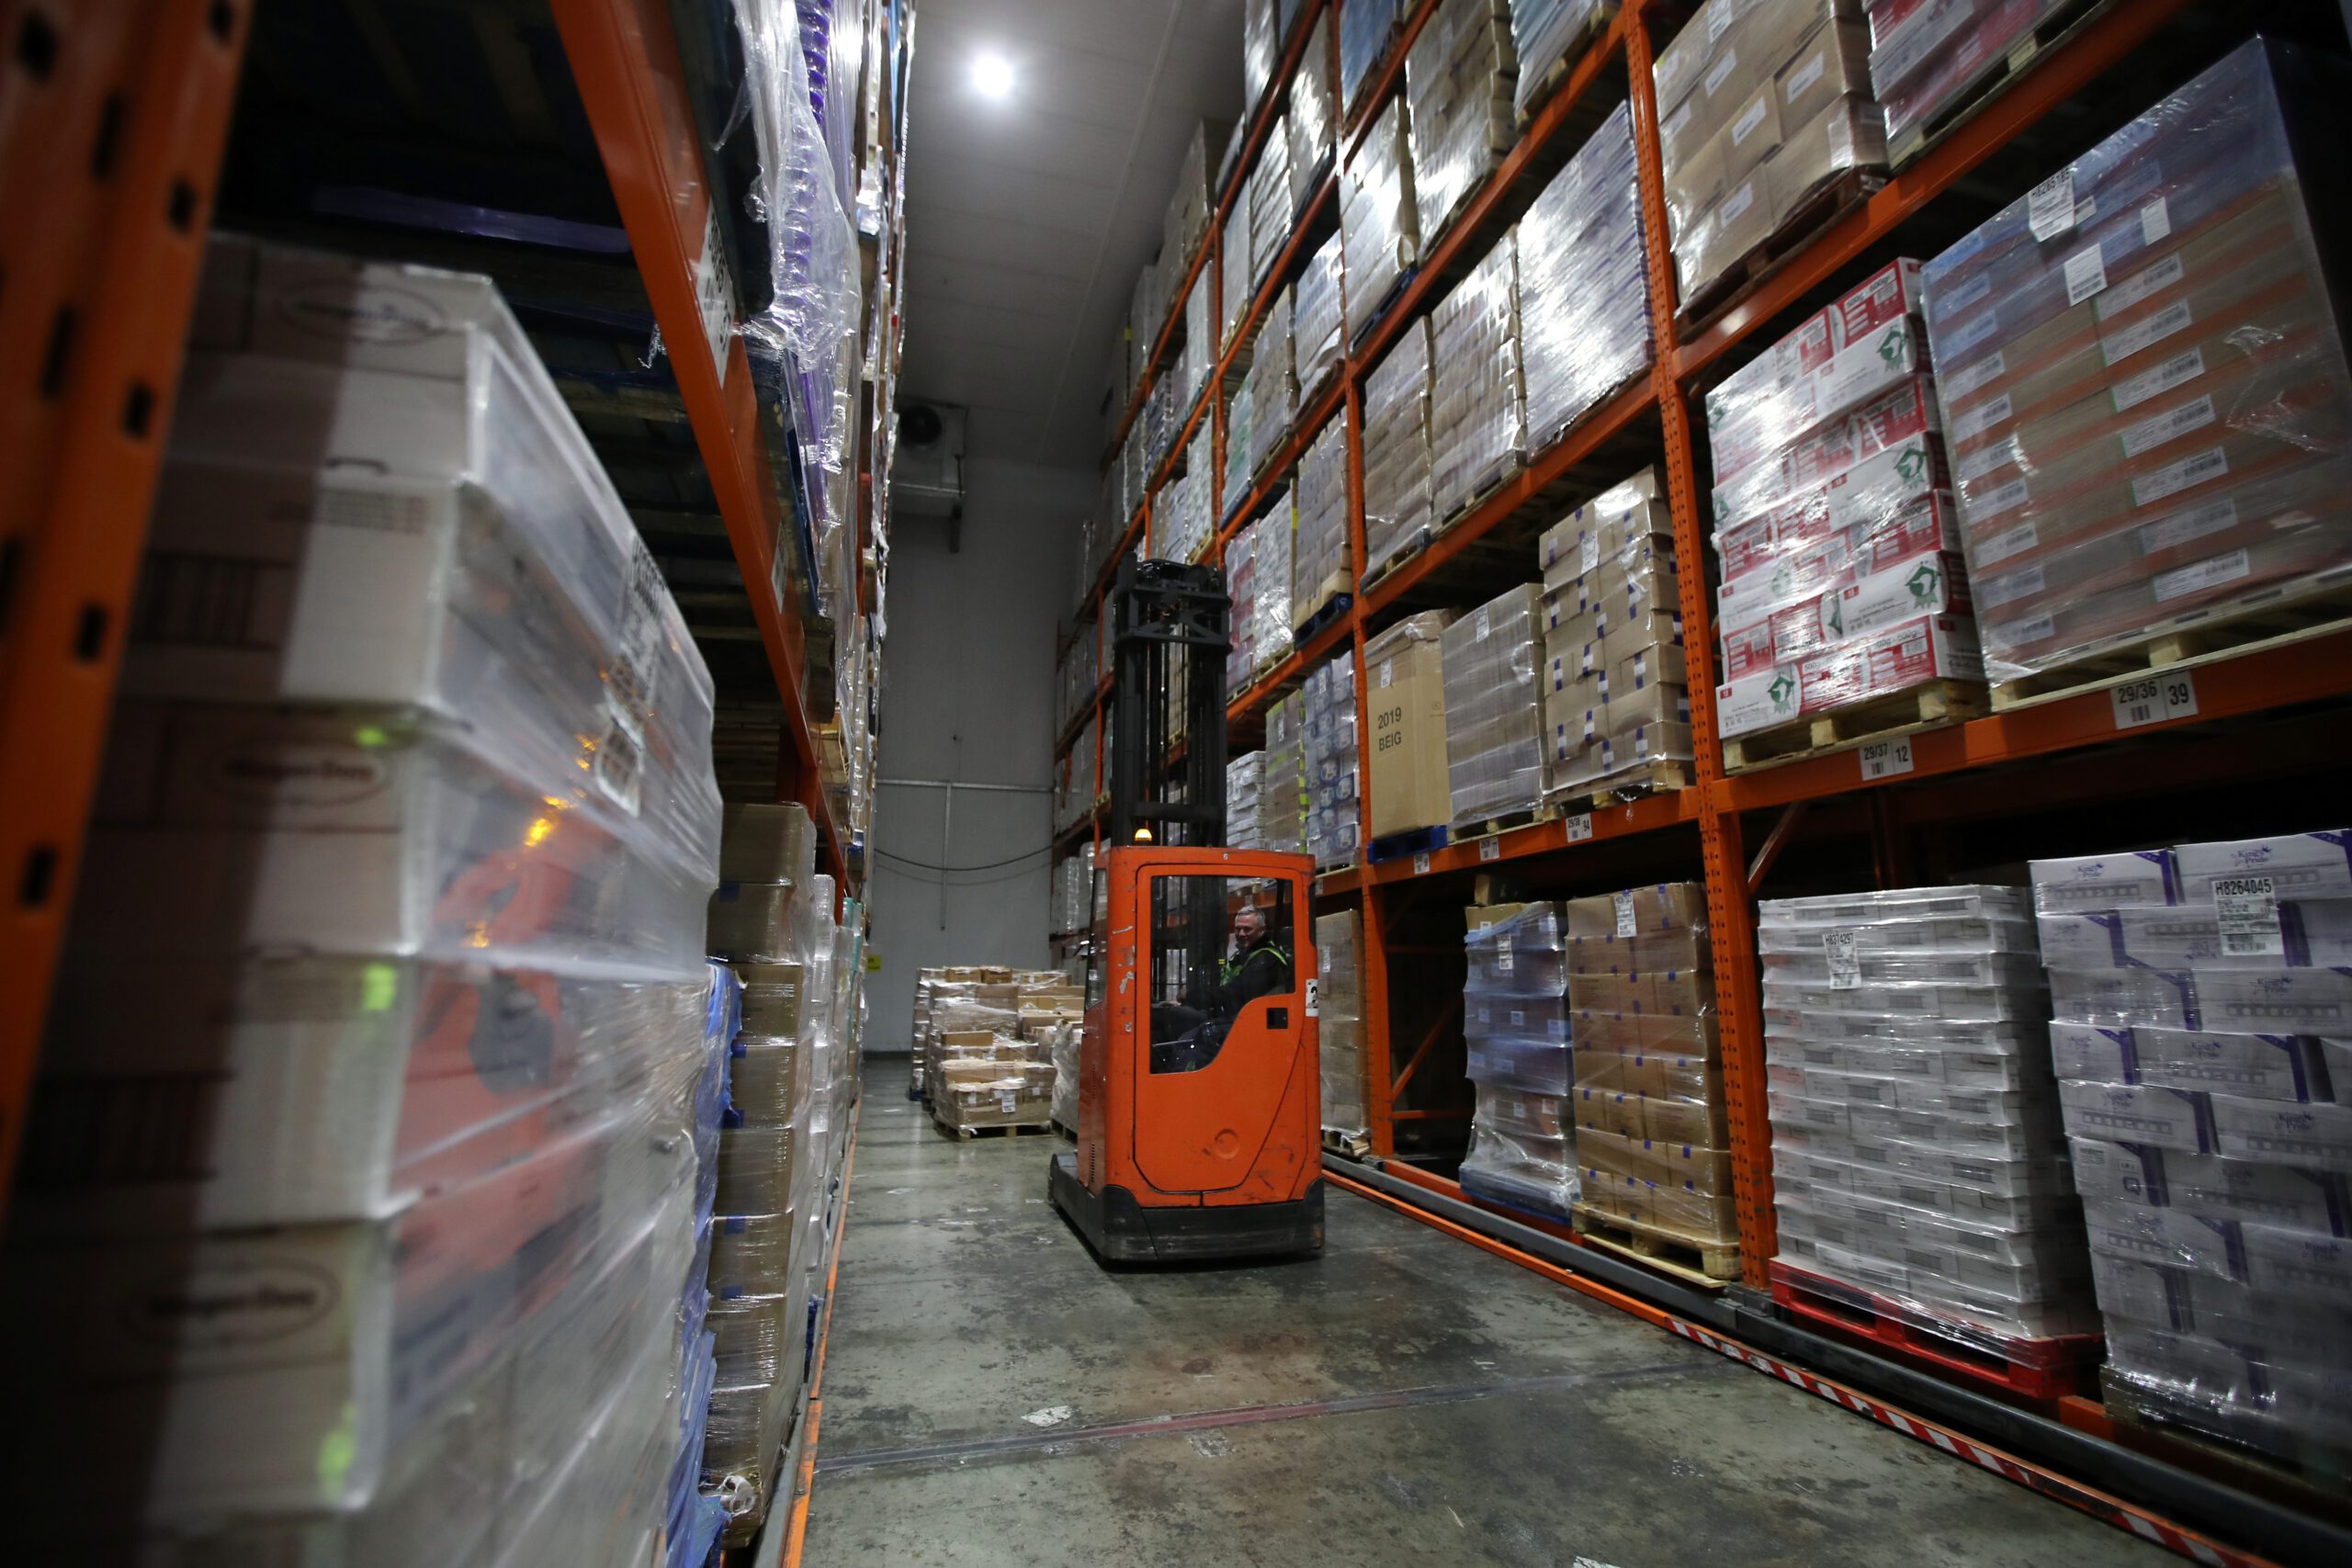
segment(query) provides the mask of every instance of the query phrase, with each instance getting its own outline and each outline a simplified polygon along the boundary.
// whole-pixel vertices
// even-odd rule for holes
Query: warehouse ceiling
[[[968,406],[967,455],[1094,468],[1107,440],[1103,414],[1114,333],[1125,321],[1136,272],[1152,258],[1191,130],[1201,119],[1236,119],[1241,97],[1241,0],[926,0],[921,8],[909,101],[907,344],[901,398]],[[974,85],[975,63],[989,55],[1011,64],[1015,80],[1005,98],[989,98]]]

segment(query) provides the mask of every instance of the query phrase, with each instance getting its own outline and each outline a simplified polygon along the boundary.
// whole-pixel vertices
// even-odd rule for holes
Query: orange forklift
[[[1231,606],[1219,570],[1129,558],[1122,563],[1111,596],[1113,671],[1109,829],[1095,874],[1094,918],[1080,1063],[1078,1149],[1051,1161],[1049,1198],[1105,1263],[1166,1263],[1312,1254],[1323,1244],[1316,964],[1311,940],[1311,861],[1303,855],[1227,849],[1224,678]]]

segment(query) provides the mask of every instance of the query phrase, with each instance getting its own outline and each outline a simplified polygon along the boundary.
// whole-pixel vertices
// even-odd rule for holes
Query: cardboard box
[[[774,964],[788,962],[790,915],[797,886],[789,882],[759,883],[722,882],[709,899],[706,934],[707,952],[721,959]]]
[[[742,987],[742,1032],[759,1036],[797,1036],[802,1021],[805,988],[803,965],[790,962],[766,963],[742,962],[732,966]]]
[[[1442,662],[1438,635],[1445,623],[1441,614],[1419,615],[1374,639],[1366,648],[1366,717],[1372,728],[1370,768],[1371,830],[1375,838],[1447,823],[1451,818],[1447,729]]]
[[[719,874],[722,883],[798,883],[813,874],[814,835],[806,808],[797,803],[775,804],[729,804],[723,807]]]

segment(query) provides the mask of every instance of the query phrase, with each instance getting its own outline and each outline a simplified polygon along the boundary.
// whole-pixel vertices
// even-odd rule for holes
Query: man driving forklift
[[[1215,981],[1198,982],[1186,992],[1184,1005],[1155,1007],[1152,1010],[1151,1070],[1156,1073],[1193,1071],[1212,1061],[1233,1021],[1250,1002],[1264,996],[1286,993],[1292,987],[1292,956],[1278,936],[1271,931],[1265,912],[1253,904],[1243,907],[1234,917],[1229,953],[1217,966]]]

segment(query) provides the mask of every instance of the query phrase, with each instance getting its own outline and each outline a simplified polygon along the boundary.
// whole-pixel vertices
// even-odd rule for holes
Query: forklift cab
[[[1130,846],[1105,854],[1080,1067],[1079,1150],[1054,1162],[1052,1195],[1102,1258],[1115,1261],[1170,1261],[1306,1253],[1320,1250],[1322,1225],[1315,959],[1308,914],[1312,864],[1302,856],[1208,848]]]

